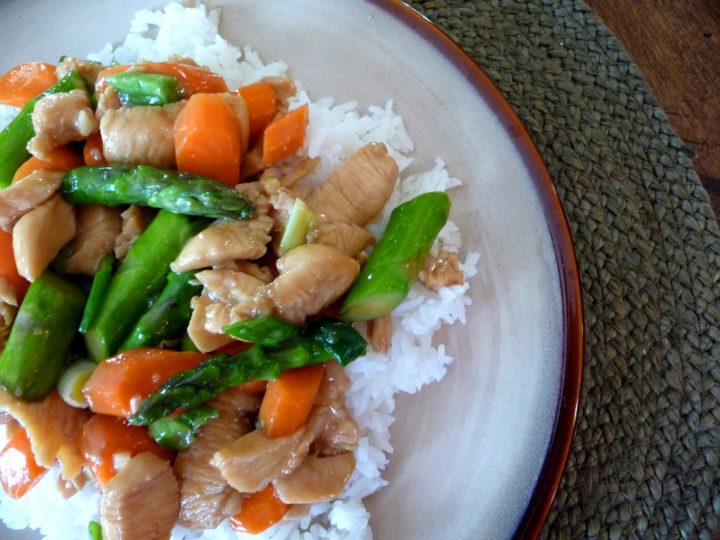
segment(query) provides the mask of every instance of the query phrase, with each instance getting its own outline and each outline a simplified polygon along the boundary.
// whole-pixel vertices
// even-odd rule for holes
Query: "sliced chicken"
[[[21,276],[30,281],[35,281],[59,252],[73,237],[76,231],[75,215],[73,207],[64,201],[61,196],[57,195],[42,205],[23,216],[17,223],[13,230],[13,250],[18,272]]]
[[[251,260],[260,258],[268,251],[266,246],[270,240],[269,233],[273,225],[272,219],[266,215],[260,215],[253,219],[247,220],[223,220],[213,224],[189,240],[171,266],[173,271],[180,272],[213,266],[236,260]]]
[[[335,248],[348,256],[355,257],[367,247],[375,243],[375,238],[363,228],[353,224],[347,223],[321,223],[318,227],[309,232],[307,236],[307,242],[325,245]]]
[[[115,241],[114,249],[115,255],[118,260],[122,260],[126,255],[129,248],[134,241],[148,226],[154,214],[147,208],[135,205],[131,205],[120,215],[122,222],[121,230]]]
[[[17,290],[4,278],[0,277],[0,351],[4,346],[17,313],[18,303]]]
[[[288,113],[289,106],[289,101],[297,92],[296,86],[293,80],[288,77],[282,76],[269,76],[264,78],[260,81],[270,83],[277,96],[275,119]]]
[[[32,122],[35,135],[28,143],[27,148],[29,152],[38,158],[48,160],[53,149],[73,141],[81,141],[98,130],[98,123],[86,92],[79,90],[73,90],[69,92],[53,94],[41,98],[36,104],[32,114]]]
[[[36,208],[56,194],[59,191],[64,172],[41,170],[37,170],[0,191],[0,228],[9,232],[18,220],[28,212]]]
[[[260,428],[222,447],[214,453],[210,463],[220,471],[224,479],[238,491],[250,493],[258,491],[266,486],[269,482],[293,472],[307,456],[311,443],[324,428],[326,412],[320,411],[311,414],[307,422],[291,436],[271,439],[266,437]]]
[[[169,462],[149,452],[143,452],[132,458],[103,488],[100,512],[103,538],[107,540],[164,540],[168,539],[178,517],[180,505],[179,487]]]
[[[119,209],[97,205],[81,206],[77,212],[77,231],[71,247],[71,251],[65,263],[66,272],[94,275],[97,271],[102,258],[114,249],[116,237],[121,233],[122,221]]]
[[[255,181],[253,182],[242,182],[236,185],[234,189],[251,202],[252,202],[255,207],[255,211],[257,216],[268,214],[271,209],[268,195],[265,191],[261,181]]]
[[[238,512],[242,502],[242,494],[229,486],[217,469],[209,464],[210,458],[218,449],[251,431],[253,417],[260,405],[258,397],[247,394],[238,387],[211,400],[208,404],[218,410],[219,414],[218,418],[211,420],[200,428],[193,444],[187,449],[179,453],[175,461],[174,470],[181,484],[181,504],[179,524],[192,529],[212,529],[218,526],[225,518]]]
[[[375,219],[382,210],[394,189],[399,170],[396,161],[388,155],[386,146],[381,143],[368,143],[353,154],[331,174],[330,178],[313,191],[305,201],[321,221],[353,223],[360,226],[364,226]]]
[[[107,112],[111,110],[119,110],[122,106],[118,92],[113,87],[106,86],[103,90],[98,93],[97,104],[95,111],[96,118],[100,121]]]
[[[294,248],[276,262],[280,274],[268,287],[268,292],[278,316],[294,324],[302,324],[307,316],[316,314],[347,291],[355,279],[359,271],[359,265],[357,261],[333,248],[317,244],[306,244]]]
[[[327,456],[355,450],[360,434],[360,429],[347,408],[345,400],[345,396],[350,386],[350,381],[343,367],[337,361],[332,361],[325,364],[325,374],[320,386],[315,402],[315,407],[327,415],[323,430],[313,443],[312,449],[313,453],[323,456]]]
[[[330,501],[340,495],[355,469],[356,461],[353,452],[346,452],[327,457],[322,457],[310,455],[305,458],[301,465],[289,475],[273,481],[273,486],[278,497],[287,504],[308,504],[318,502]]]
[[[85,80],[90,88],[94,87],[99,73],[104,69],[103,65],[97,62],[70,57],[65,57],[58,65],[56,69],[56,75],[58,79],[60,79],[74,70]]]
[[[160,168],[171,168],[175,166],[175,153],[173,127],[174,120],[187,102],[183,100],[166,106],[142,106],[107,110],[100,121],[100,129],[103,142],[103,154],[109,163],[145,164]]]
[[[368,340],[375,351],[384,353],[389,351],[392,335],[392,320],[389,314],[382,317],[369,321],[367,325]]]
[[[464,275],[462,270],[456,253],[440,250],[437,255],[428,255],[423,268],[418,275],[418,280],[427,288],[434,291],[439,291],[440,288],[455,285],[462,285],[464,281]]]
[[[57,459],[60,463],[62,477],[67,480],[74,480],[81,474],[84,461],[83,456],[77,444],[77,436],[90,414],[87,410],[72,407],[64,402],[55,390],[41,401],[27,402],[14,397],[0,386],[0,411],[6,412],[22,425],[27,432],[33,453],[38,464],[47,468],[52,468]]]

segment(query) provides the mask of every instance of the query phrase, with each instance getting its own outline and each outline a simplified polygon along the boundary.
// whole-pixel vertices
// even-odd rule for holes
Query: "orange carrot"
[[[55,66],[44,63],[34,62],[19,65],[0,76],[0,103],[17,107],[22,107],[29,101],[57,82],[57,78],[55,74]]]
[[[271,121],[277,110],[277,95],[271,84],[264,82],[261,82],[242,87],[231,93],[240,95],[244,100],[248,110],[250,127],[249,128],[251,141],[261,134]]]
[[[303,146],[308,114],[308,105],[306,104],[291,111],[282,117],[274,121],[267,126],[263,135],[263,161],[266,166],[269,166],[281,159],[294,153]]]
[[[96,88],[99,92],[103,91],[106,85],[105,78],[110,75],[129,70],[172,76],[176,78],[183,91],[183,97],[188,98],[192,95],[199,93],[220,93],[227,92],[228,88],[223,78],[219,75],[204,69],[186,64],[163,62],[144,62],[138,64],[115,66],[106,69],[100,72],[96,83]]]
[[[34,156],[31,157],[20,166],[14,174],[13,181],[14,182],[27,176],[36,170],[43,169],[54,171],[68,171],[84,164],[82,157],[66,147],[58,147],[51,151],[49,160],[42,160]]]
[[[15,288],[19,296],[18,300],[21,300],[29,286],[29,282],[19,275],[16,264],[12,242],[12,234],[4,231],[0,229],[0,276],[6,280]]]
[[[291,435],[304,424],[308,417],[324,374],[324,365],[311,365],[284,371],[278,379],[269,382],[259,412],[259,419],[262,424],[265,435],[269,438],[277,438]]]
[[[242,158],[242,132],[239,120],[231,107],[221,96],[214,94],[195,94],[188,101],[177,117],[174,124],[175,151],[178,170],[205,175],[231,186],[238,183],[240,176],[240,162]]]
[[[19,499],[47,472],[45,468],[37,464],[25,429],[19,428],[0,452],[0,481],[6,493],[14,499]]]
[[[181,352],[164,349],[131,349],[108,359],[101,361],[83,387],[83,393],[93,412],[116,416],[130,416],[140,401],[154,392],[162,383],[175,374],[192,368],[208,357],[207,354],[192,352]]]
[[[247,495],[244,499],[240,512],[231,517],[231,525],[233,529],[246,532],[252,534],[260,533],[273,525],[282,519],[289,509],[291,505],[282,502],[276,495],[272,484],[268,484],[263,490]]]
[[[103,150],[103,141],[100,132],[90,135],[87,139],[83,149],[83,157],[85,165],[106,165],[107,163],[104,157]]]
[[[134,456],[143,452],[151,452],[164,459],[171,460],[174,453],[155,442],[150,436],[146,428],[128,425],[124,420],[116,417],[104,415],[93,415],[83,426],[80,438],[80,449],[83,454],[86,466],[92,473],[99,484],[104,485],[117,473],[116,460],[119,454],[128,454]]]

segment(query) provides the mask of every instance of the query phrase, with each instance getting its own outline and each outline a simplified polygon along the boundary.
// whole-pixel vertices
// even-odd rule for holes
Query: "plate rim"
[[[494,113],[521,156],[540,198],[542,210],[548,226],[559,274],[563,325],[562,329],[563,363],[554,424],[545,457],[526,509],[516,526],[513,538],[537,538],[545,525],[566,468],[575,431],[581,393],[584,356],[584,325],[582,293],[577,258],[568,220],[551,176],[528,130],[508,100],[480,65],[450,36],[427,17],[402,0],[365,0],[388,13],[430,44],[455,66]]]

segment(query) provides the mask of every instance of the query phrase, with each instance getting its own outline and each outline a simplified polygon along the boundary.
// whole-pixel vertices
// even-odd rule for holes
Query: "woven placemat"
[[[578,0],[429,0],[410,3],[452,36],[488,72],[530,130],[554,180],[570,223],[580,269],[585,307],[586,351],[580,412],[570,460],[543,535],[552,538],[710,538],[720,511],[720,233],[706,193],[692,167],[692,154],[676,136],[631,59],[590,8]]]

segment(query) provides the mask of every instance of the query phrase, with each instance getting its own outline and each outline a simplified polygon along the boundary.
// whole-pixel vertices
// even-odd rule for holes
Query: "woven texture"
[[[586,351],[580,412],[570,460],[543,535],[550,538],[710,538],[720,511],[720,236],[708,198],[692,167],[691,153],[674,133],[631,59],[585,3],[571,0],[486,1],[430,0],[410,3],[451,35],[489,74],[526,124],[553,177],[570,223],[577,254],[585,303]]]

